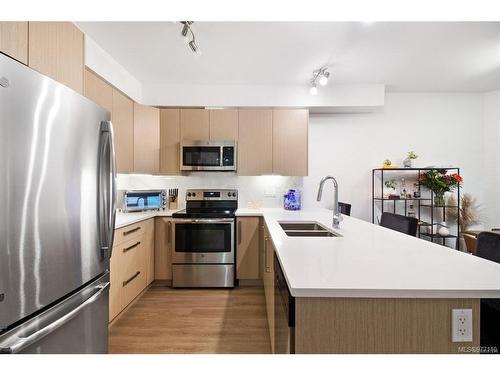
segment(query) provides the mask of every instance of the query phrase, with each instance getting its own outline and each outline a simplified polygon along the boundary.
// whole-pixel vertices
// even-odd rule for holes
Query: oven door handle
[[[224,223],[222,224],[234,223],[234,218],[223,218],[219,219],[175,219],[173,220],[174,224],[177,223],[186,223],[196,224],[217,223]]]

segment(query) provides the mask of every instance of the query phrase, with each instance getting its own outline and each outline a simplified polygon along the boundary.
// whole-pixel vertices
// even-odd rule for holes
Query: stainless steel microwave
[[[180,154],[180,171],[236,171],[237,159],[237,152],[236,141],[190,141],[181,143]]]
[[[123,192],[123,212],[129,212],[140,211],[165,209],[167,202],[167,195],[165,190],[135,190],[131,191],[129,190]]]

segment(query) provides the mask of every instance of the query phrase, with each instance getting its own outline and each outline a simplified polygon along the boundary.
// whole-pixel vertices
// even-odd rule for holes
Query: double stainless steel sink
[[[293,237],[342,237],[323,225],[317,222],[311,221],[282,221],[278,222],[287,235]]]

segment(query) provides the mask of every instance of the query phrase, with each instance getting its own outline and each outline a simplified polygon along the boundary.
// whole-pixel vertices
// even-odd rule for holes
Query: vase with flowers
[[[426,187],[434,193],[434,204],[437,206],[445,206],[444,194],[453,190],[461,186],[463,179],[460,175],[456,173],[452,174],[447,174],[447,169],[433,169],[419,175],[419,179],[420,185]]]

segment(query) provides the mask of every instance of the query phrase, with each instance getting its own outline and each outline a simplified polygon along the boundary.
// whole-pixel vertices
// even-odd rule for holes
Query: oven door
[[[226,218],[222,219],[173,219],[173,240],[174,248],[172,260],[175,264],[205,263],[234,263],[234,232],[235,222],[233,218]]]

